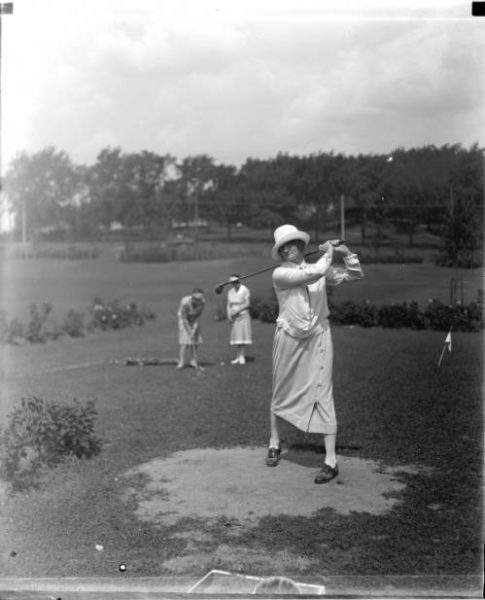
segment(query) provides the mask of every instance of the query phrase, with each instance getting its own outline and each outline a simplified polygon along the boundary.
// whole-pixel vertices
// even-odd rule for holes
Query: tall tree
[[[54,228],[61,224],[63,207],[73,203],[79,190],[80,182],[76,169],[67,154],[63,151],[59,151],[54,147],[48,147],[31,155],[25,152],[19,153],[11,162],[5,178],[5,190],[8,195],[9,201],[15,213],[15,226],[18,232],[22,230],[27,239],[35,239],[42,229],[47,227]]]
[[[107,147],[100,151],[97,157],[95,164],[88,169],[87,174],[87,179],[86,183],[89,191],[89,196],[94,208],[94,215],[97,221],[107,233],[109,231],[113,223],[120,221],[121,217],[121,200],[124,194],[131,196],[131,191],[126,185],[126,178],[123,178],[124,158],[120,147],[113,148]]]
[[[204,208],[204,213],[207,217],[215,220],[225,225],[227,239],[231,238],[232,227],[240,220],[245,220],[241,215],[241,203],[245,195],[244,188],[244,182],[241,181],[241,177],[237,178],[237,171],[234,166],[220,165],[214,165],[211,182],[207,184],[203,193],[203,197],[202,204]]]
[[[179,207],[179,212],[184,220],[192,225],[195,228],[196,236],[201,218],[201,203],[203,195],[213,186],[214,173],[214,159],[208,155],[202,154],[203,155],[190,156],[183,159],[182,162],[177,164],[178,173]]]
[[[138,226],[142,228],[146,237],[150,238],[158,236],[161,232],[166,233],[170,229],[172,214],[171,208],[172,204],[170,194],[164,194],[165,183],[170,178],[170,170],[175,164],[175,159],[169,155],[163,156],[147,151],[139,153],[134,153],[124,156],[122,162],[122,189],[120,201],[120,222],[127,226]]]

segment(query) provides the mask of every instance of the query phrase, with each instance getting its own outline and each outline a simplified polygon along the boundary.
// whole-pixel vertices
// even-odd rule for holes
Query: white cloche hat
[[[279,249],[286,243],[293,240],[303,240],[305,247],[309,244],[310,237],[307,233],[298,230],[295,226],[286,224],[279,227],[274,231],[274,238],[275,242],[272,251],[272,258],[275,260],[280,260],[280,257],[278,253]]]

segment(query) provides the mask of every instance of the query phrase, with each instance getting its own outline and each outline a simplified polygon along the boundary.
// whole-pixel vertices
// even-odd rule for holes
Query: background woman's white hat
[[[293,240],[301,240],[305,243],[305,247],[309,244],[310,237],[307,233],[298,230],[295,226],[286,224],[279,227],[274,231],[274,237],[275,243],[272,249],[272,258],[275,260],[281,260],[278,252],[282,245]]]

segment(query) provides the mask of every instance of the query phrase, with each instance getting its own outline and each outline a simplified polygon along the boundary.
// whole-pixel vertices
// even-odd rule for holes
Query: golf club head
[[[216,294],[221,294],[224,288],[224,284],[220,284],[216,286],[215,291]]]

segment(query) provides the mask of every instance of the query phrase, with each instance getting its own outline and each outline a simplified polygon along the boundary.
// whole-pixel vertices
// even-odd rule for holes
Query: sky
[[[218,163],[240,165],[248,158],[266,159],[281,153],[301,155],[330,151],[347,154],[388,153],[397,148],[460,143],[467,147],[475,143],[484,146],[485,102],[485,18],[471,17],[471,2],[452,0],[401,2],[298,0],[13,0],[13,14],[2,16],[2,106],[1,167],[5,173],[12,158],[20,152],[35,153],[50,145],[66,152],[76,164],[92,165],[102,148],[119,147],[125,152],[151,151],[180,158],[208,153]]]

